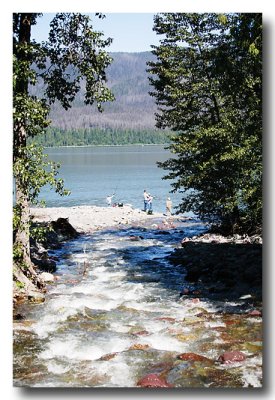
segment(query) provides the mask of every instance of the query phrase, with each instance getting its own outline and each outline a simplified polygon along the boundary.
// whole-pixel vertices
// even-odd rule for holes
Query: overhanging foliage
[[[168,13],[155,15],[154,30],[159,34],[166,35],[159,46],[155,46],[153,51],[158,61],[149,63],[149,70],[154,76],[149,79],[154,89],[151,95],[155,97],[158,108],[156,119],[156,127],[172,129],[175,133],[170,150],[177,156],[159,165],[170,172],[163,178],[173,180],[172,186],[174,191],[183,191],[184,195],[178,211],[192,211],[201,217],[222,224],[231,230],[257,231],[261,230],[262,206],[262,79],[262,21],[261,14],[191,14]]]

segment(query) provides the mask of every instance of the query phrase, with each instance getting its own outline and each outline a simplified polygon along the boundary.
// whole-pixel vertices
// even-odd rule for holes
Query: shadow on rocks
[[[174,265],[181,266],[186,270],[185,281],[194,285],[199,288],[202,296],[218,300],[234,300],[238,299],[242,296],[251,295],[256,301],[261,301],[262,297],[262,244],[206,243],[188,241],[182,248],[178,248],[170,255],[170,260]]]
[[[49,272],[51,273],[56,271],[56,263],[54,259],[48,255],[48,250],[56,249],[61,247],[63,242],[73,239],[77,238],[79,234],[75,229],[69,222],[68,218],[58,218],[57,220],[46,224],[44,223],[34,224],[39,227],[49,228],[46,233],[44,240],[40,242],[32,240],[31,245],[31,259],[35,266],[39,268],[42,271]]]

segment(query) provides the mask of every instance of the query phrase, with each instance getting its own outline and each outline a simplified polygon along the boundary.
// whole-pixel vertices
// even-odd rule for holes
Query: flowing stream
[[[55,250],[52,254],[58,258],[57,281],[49,286],[45,304],[23,305],[20,312],[25,318],[14,322],[14,382],[15,386],[52,387],[136,387],[139,380],[148,374],[157,374],[174,387],[261,387],[261,319],[241,314],[241,303],[219,302],[179,295],[185,282],[183,268],[172,266],[166,258],[184,236],[192,236],[204,230],[204,226],[197,221],[180,223],[175,229],[164,231],[142,227],[135,227],[97,232],[66,243],[60,250]],[[245,361],[228,365],[217,362],[219,355],[225,350],[241,350],[247,356]],[[205,357],[205,359],[184,361],[177,357],[183,353],[194,353]]]

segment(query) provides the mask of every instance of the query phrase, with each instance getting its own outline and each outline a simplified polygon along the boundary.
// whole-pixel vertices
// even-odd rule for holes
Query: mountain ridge
[[[65,130],[72,129],[82,129],[93,128],[131,130],[142,130],[146,129],[155,130],[155,118],[156,106],[153,98],[149,95],[150,87],[147,69],[147,62],[152,60],[154,56],[151,52],[110,52],[113,61],[106,71],[107,77],[107,85],[112,91],[116,99],[114,102],[109,102],[103,105],[104,112],[99,113],[95,106],[87,106],[83,104],[84,94],[83,90],[81,90],[69,111],[64,111],[58,103],[54,104],[50,112],[51,126]]]

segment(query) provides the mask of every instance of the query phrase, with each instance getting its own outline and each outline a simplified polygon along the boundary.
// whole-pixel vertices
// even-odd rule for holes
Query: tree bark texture
[[[16,206],[18,207],[20,218],[20,223],[16,233],[15,231],[15,244],[21,247],[23,259],[22,260],[23,265],[28,266],[32,265],[30,257],[30,244],[29,225],[30,215],[27,192],[23,180],[23,176],[15,176],[16,196]],[[29,61],[28,53],[25,48],[30,42],[31,34],[31,14],[23,13],[20,15],[19,32],[18,38],[19,38],[17,57],[19,61],[25,62]],[[14,160],[18,160],[20,158],[25,157],[25,152],[27,141],[27,136],[26,125],[23,120],[20,124],[13,127],[13,150]],[[25,76],[17,77],[16,92],[17,94],[28,95],[28,80]]]

